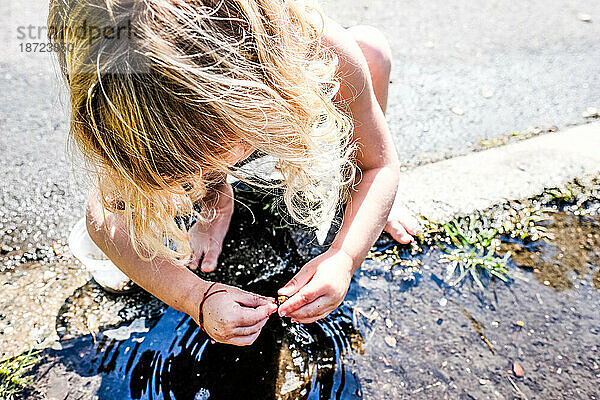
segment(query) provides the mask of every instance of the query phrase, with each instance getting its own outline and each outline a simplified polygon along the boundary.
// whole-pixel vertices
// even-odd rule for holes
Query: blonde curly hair
[[[227,160],[234,148],[239,145],[273,156],[282,176],[283,198],[291,216],[302,223],[315,227],[328,217],[339,201],[354,171],[352,133],[352,120],[334,105],[333,99],[339,87],[336,56],[321,44],[323,19],[317,5],[310,1],[294,0],[51,0],[49,17],[49,35],[58,51],[59,63],[70,90],[71,114],[70,136],[97,177],[103,207],[124,216],[136,251],[145,257],[162,256],[182,265],[189,262],[191,254],[188,233],[173,217],[193,214],[198,220],[209,221],[211,213],[194,211],[193,203],[199,203],[205,211],[210,209],[210,196],[215,174],[236,174]]]

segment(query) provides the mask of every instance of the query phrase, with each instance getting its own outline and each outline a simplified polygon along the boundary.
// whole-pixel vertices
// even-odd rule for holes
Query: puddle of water
[[[252,399],[330,399],[349,399],[360,398],[360,386],[356,377],[344,362],[344,357],[352,348],[357,346],[357,334],[346,312],[339,311],[319,323],[305,326],[297,325],[291,326],[279,319],[271,321],[264,329],[260,337],[253,346],[242,348],[210,343],[208,338],[188,316],[168,308],[165,313],[147,333],[132,333],[128,340],[114,340],[104,336],[97,345],[77,349],[83,356],[77,363],[81,368],[88,366],[87,374],[102,374],[102,384],[98,393],[101,399],[202,399],[206,398],[217,399],[247,398]]]
[[[438,262],[442,251],[433,246],[413,258],[420,261],[407,267],[392,267],[384,260],[368,260],[356,275],[343,306],[325,319],[314,324],[296,325],[276,317],[271,319],[254,345],[242,348],[211,343],[187,315],[165,307],[159,317],[135,321],[128,338],[110,339],[116,332],[100,334],[95,344],[89,335],[63,342],[65,350],[48,352],[78,376],[100,376],[101,382],[93,398],[116,400],[127,399],[356,399],[497,398],[496,393],[532,398],[549,398],[559,392],[567,398],[593,398],[597,393],[597,380],[600,376],[600,293],[589,281],[598,274],[598,221],[597,217],[584,219],[557,212],[547,226],[555,241],[540,243],[511,242],[506,244],[515,254],[514,263],[525,266],[524,275],[537,278],[508,284],[492,281],[484,293],[467,284],[457,287],[448,286],[442,278],[445,265]],[[303,263],[290,230],[273,228],[272,216],[253,207],[256,220],[242,207],[235,218],[226,243],[220,268],[207,277],[271,296]],[[72,304],[62,307],[73,315],[85,311],[84,296],[72,296]],[[557,267],[571,284],[563,279],[544,285],[550,275],[542,272]],[[524,367],[525,378],[511,376],[511,366],[516,360]],[[49,382],[45,385],[61,386],[62,382]]]
[[[562,212],[556,212],[548,221],[544,222],[549,238],[530,243],[519,241],[512,241],[504,243],[504,250],[510,251],[512,260],[519,266],[530,269],[534,272],[535,279],[540,283],[558,290],[572,289],[575,281],[586,279],[590,281],[594,288],[600,289],[600,272],[597,268],[600,263],[600,218],[592,216],[578,216]]]

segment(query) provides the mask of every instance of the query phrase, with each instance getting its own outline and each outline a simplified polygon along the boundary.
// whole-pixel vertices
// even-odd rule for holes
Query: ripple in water
[[[349,351],[360,350],[363,340],[353,326],[349,310],[340,309],[322,321],[308,325],[292,324],[273,316],[253,346],[239,347],[211,343],[206,334],[198,329],[194,321],[184,314],[169,308],[146,334],[133,333],[129,339],[118,341],[104,336],[92,353],[90,374],[99,373],[102,377],[102,384],[98,395],[102,398],[118,400],[123,399],[192,399],[353,399],[362,397],[358,380],[343,358]]]

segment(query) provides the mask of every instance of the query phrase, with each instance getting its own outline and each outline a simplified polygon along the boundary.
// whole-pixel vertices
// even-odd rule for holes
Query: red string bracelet
[[[213,282],[206,291],[199,305],[198,312],[198,320],[199,328],[205,332],[207,333],[203,326],[203,317],[202,308],[204,304],[205,301],[211,296],[215,294],[222,293],[227,291],[228,290],[224,289],[217,290],[209,294],[210,290],[219,282]]]

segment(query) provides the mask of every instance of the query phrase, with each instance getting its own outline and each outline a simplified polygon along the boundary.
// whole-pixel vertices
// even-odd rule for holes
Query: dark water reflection
[[[353,349],[359,349],[362,340],[353,327],[348,310],[339,310],[323,321],[308,325],[289,324],[277,317],[269,322],[253,346],[239,347],[211,343],[205,333],[200,331],[194,321],[186,315],[169,308],[147,333],[133,333],[129,339],[120,341],[104,337],[86,358],[89,363],[89,374],[102,373],[102,385],[98,394],[102,399],[208,399],[234,399],[238,398],[259,399],[352,399],[361,397],[359,381],[344,360],[344,355]]]

